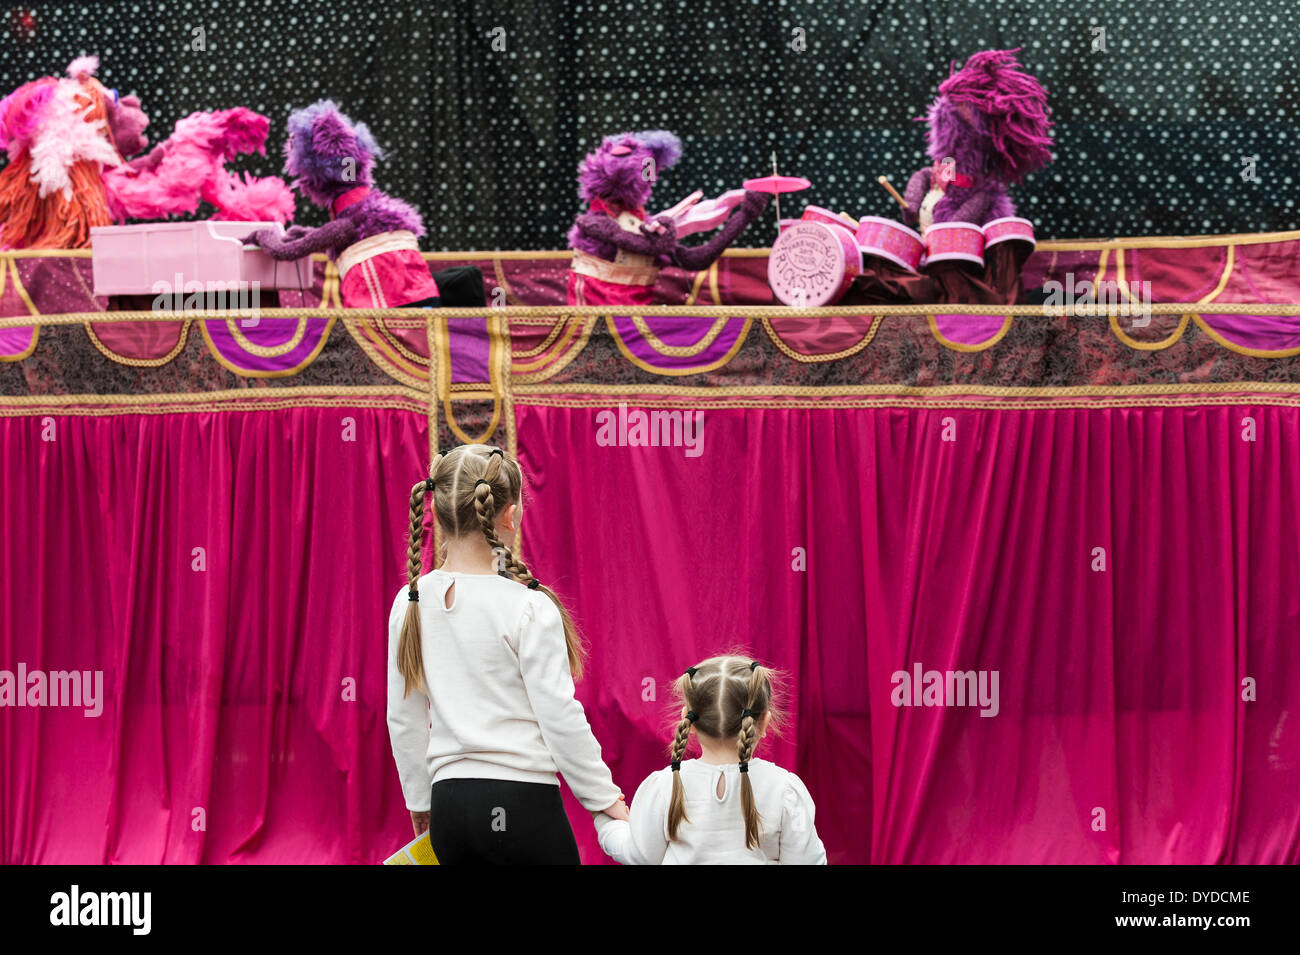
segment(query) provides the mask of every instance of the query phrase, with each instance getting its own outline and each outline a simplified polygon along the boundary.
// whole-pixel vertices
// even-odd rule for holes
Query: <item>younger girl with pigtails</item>
[[[797,775],[753,755],[758,743],[777,719],[772,705],[774,672],[747,657],[729,655],[710,658],[687,670],[674,684],[675,698],[683,705],[671,747],[671,765],[648,776],[635,793],[628,821],[597,815],[596,824],[602,849],[622,864],[826,864],[826,853],[814,827],[814,803]],[[701,748],[701,758],[682,761],[693,729]]]
[[[468,444],[435,457],[429,477],[411,490],[408,584],[398,593],[390,613],[387,715],[394,757],[417,836],[428,829],[433,850],[442,864],[579,864],[576,842],[561,801],[557,770],[585,809],[602,818],[629,818],[626,807],[574,693],[574,678],[581,676],[583,647],[570,617],[557,597],[512,553],[521,517],[522,471],[501,449]],[[438,569],[421,576],[424,512],[430,501],[446,541],[446,559]]]

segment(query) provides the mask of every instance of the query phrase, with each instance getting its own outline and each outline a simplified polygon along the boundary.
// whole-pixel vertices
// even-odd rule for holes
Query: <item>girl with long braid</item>
[[[596,824],[603,851],[622,864],[826,864],[826,853],[814,827],[815,806],[803,782],[795,774],[753,755],[758,743],[778,720],[772,704],[775,672],[744,656],[727,655],[710,658],[688,669],[674,684],[674,694],[681,707],[670,750],[671,765],[646,777],[634,796],[628,821],[597,815]],[[700,759],[683,760],[692,731],[701,745]]]
[[[513,553],[521,515],[522,471],[502,450],[467,444],[435,458],[428,478],[411,490],[407,582],[394,601],[389,622],[388,722],[394,757],[417,836],[428,829],[432,847],[442,864],[579,864],[577,846],[562,803],[556,772],[561,772],[578,801],[595,816],[628,819],[628,812],[574,692],[574,679],[581,676],[584,649],[573,622],[558,598]],[[440,568],[421,576],[421,556],[425,508],[431,503],[446,542],[446,557]]]

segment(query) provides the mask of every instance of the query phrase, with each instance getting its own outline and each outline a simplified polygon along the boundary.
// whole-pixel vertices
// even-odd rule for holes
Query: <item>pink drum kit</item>
[[[776,299],[785,304],[801,308],[836,304],[873,258],[914,273],[934,263],[959,262],[983,268],[985,250],[998,243],[1012,241],[1034,243],[1033,226],[1027,219],[1010,217],[994,220],[982,228],[972,223],[950,222],[932,224],[924,236],[897,221],[869,215],[858,220],[809,204],[799,220],[780,219],[780,231],[769,256],[768,277]],[[745,188],[762,188],[772,192],[781,184],[773,181],[792,177],[773,177],[747,182]]]
[[[1024,218],[1003,217],[981,226],[965,222],[933,223],[924,235],[896,221],[870,215],[857,220],[815,205],[806,205],[799,219],[781,219],[779,204],[781,194],[809,189],[812,183],[804,178],[778,175],[774,153],[773,175],[744,182],[745,189],[773,193],[777,200],[778,236],[769,254],[768,279],[776,298],[785,304],[801,308],[836,304],[873,258],[914,273],[935,263],[956,262],[984,268],[986,250],[1000,243],[1011,241],[1035,244],[1032,224]],[[904,200],[882,175],[877,181],[903,206]]]

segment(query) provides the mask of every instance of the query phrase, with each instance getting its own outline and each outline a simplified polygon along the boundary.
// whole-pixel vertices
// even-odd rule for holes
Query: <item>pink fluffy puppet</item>
[[[579,168],[579,193],[590,209],[578,216],[567,237],[574,252],[568,284],[568,303],[582,305],[623,304],[651,304],[654,300],[653,290],[660,267],[671,265],[694,271],[708,268],[751,222],[761,215],[771,198],[767,194],[748,191],[737,195],[739,207],[732,211],[719,233],[702,245],[688,247],[679,242],[678,218],[664,213],[647,221],[645,207],[658,172],[675,164],[683,152],[679,139],[668,131],[647,131],[606,137],[597,149],[585,157]]]
[[[216,207],[215,219],[284,222],[292,217],[295,205],[293,193],[279,177],[256,178],[245,172],[242,177],[227,170],[224,164],[239,155],[256,152],[264,155],[269,119],[245,107],[209,112],[195,112],[177,123],[171,136],[144,156],[104,172],[110,208],[115,219],[156,219],[176,214],[193,214],[202,200]]]

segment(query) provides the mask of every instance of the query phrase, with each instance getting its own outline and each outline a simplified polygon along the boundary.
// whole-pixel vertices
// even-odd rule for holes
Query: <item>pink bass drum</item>
[[[862,217],[855,237],[864,256],[874,256],[887,260],[912,272],[917,272],[924,250],[924,240],[917,232],[895,221],[877,217]]]
[[[968,262],[981,267],[984,263],[983,254],[985,243],[985,235],[981,228],[971,223],[953,221],[932,224],[925,234],[926,255],[921,265],[944,261],[957,261]]]
[[[844,220],[820,207],[807,206],[801,219],[783,228],[769,255],[768,278],[775,296],[782,303],[798,308],[832,305],[842,297],[862,268],[862,258],[853,233]]]

